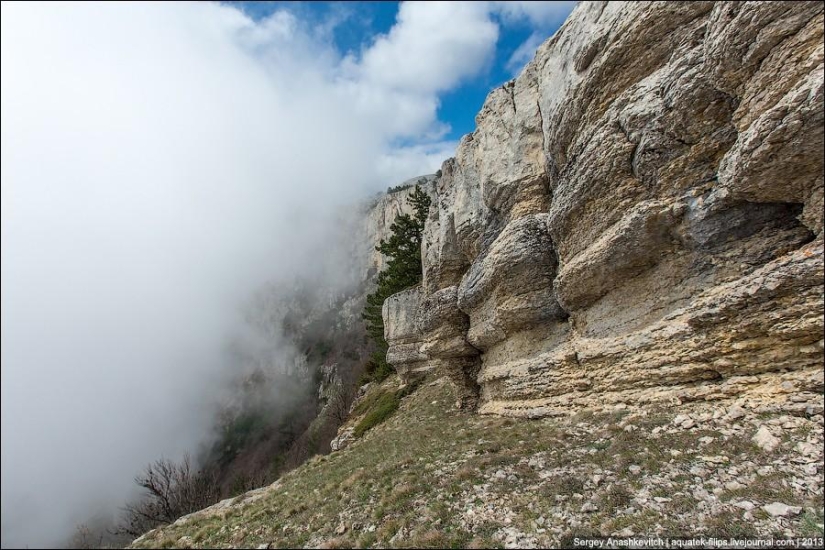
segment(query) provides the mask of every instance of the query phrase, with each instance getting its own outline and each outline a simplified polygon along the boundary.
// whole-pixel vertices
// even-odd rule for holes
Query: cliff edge
[[[477,129],[462,139],[454,158],[444,162],[425,231],[423,250],[424,280],[420,286],[390,297],[383,308],[389,360],[404,378],[435,369],[451,377],[459,391],[459,404],[487,413],[520,416],[558,415],[582,407],[736,399],[741,405],[775,403],[786,409],[822,411],[823,367],[823,8],[822,2],[685,2],[676,3],[581,2],[562,28],[543,45],[518,78],[491,92],[476,119]]]

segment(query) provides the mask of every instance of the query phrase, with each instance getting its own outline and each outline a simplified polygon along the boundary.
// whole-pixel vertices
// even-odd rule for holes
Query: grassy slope
[[[466,414],[453,409],[454,397],[448,384],[443,379],[426,382],[411,395],[403,398],[398,412],[343,451],[313,459],[267,488],[152,532],[135,542],[135,547],[455,547],[548,546],[569,543],[575,535],[621,534],[652,535],[761,536],[822,535],[822,459],[802,455],[795,446],[802,441],[822,442],[822,424],[805,419],[750,415],[735,421],[702,420],[691,430],[672,426],[672,418],[687,409],[584,414],[562,419],[518,420]],[[759,425],[772,420],[784,443],[770,454],[759,449],[750,440]],[[791,518],[772,519],[759,507],[774,501],[803,507],[803,512]],[[744,500],[757,505],[750,513],[732,504]],[[393,376],[383,388],[398,383]]]

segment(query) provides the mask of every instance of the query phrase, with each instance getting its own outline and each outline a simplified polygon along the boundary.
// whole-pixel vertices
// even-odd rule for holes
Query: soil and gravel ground
[[[713,537],[718,538],[823,537],[823,417],[820,409],[797,416],[767,406],[754,411],[728,402],[639,409],[629,407],[607,412],[582,412],[565,418],[521,419],[481,416],[454,409],[455,393],[445,379],[428,379],[412,394],[402,397],[397,411],[340,452],[313,458],[272,485],[223,502],[145,535],[133,543],[133,547],[272,547],[518,547],[523,548],[571,546],[576,537],[607,536]],[[393,376],[382,385],[372,387],[365,398],[375,400],[376,392],[391,392],[401,383]]]

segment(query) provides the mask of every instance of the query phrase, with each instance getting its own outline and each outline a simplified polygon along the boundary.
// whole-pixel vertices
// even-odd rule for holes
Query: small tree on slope
[[[374,380],[381,380],[391,373],[391,367],[386,361],[387,343],[384,337],[384,325],[382,315],[382,307],[387,297],[419,283],[422,278],[421,247],[424,225],[431,202],[430,198],[417,184],[413,191],[407,198],[408,203],[413,209],[413,215],[400,214],[390,226],[391,234],[387,240],[382,239],[376,249],[389,259],[384,269],[378,274],[376,291],[368,295],[362,317],[365,320],[368,334],[375,343],[377,348],[367,367],[367,374]]]

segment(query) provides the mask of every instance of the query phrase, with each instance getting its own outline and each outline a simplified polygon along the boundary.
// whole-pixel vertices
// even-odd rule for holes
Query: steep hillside
[[[430,193],[434,176],[426,175],[403,182],[390,193],[382,194],[340,214],[340,235],[333,236],[331,259],[319,260],[319,273],[316,280],[303,280],[264,287],[251,299],[245,312],[250,334],[247,338],[234,341],[231,350],[232,379],[225,390],[216,415],[213,439],[195,456],[199,469],[208,473],[214,492],[206,502],[213,502],[271,482],[315,454],[329,452],[330,445],[358,388],[359,379],[373,350],[361,318],[366,294],[374,289],[376,274],[383,265],[381,255],[375,251],[376,245],[391,234],[390,226],[397,215],[411,210],[406,200],[416,183]],[[139,522],[133,531],[139,534],[148,527]]]
[[[462,139],[455,157],[444,163],[426,229],[423,285],[387,299],[384,311],[389,361],[405,376],[434,369],[449,375],[461,389],[462,402],[483,412],[517,416],[561,415],[574,408],[620,403],[671,403],[748,397],[756,404],[775,399],[798,411],[823,405],[823,6],[822,2],[583,2],[515,80],[490,93],[477,119],[477,129]]]
[[[616,535],[736,537],[767,537],[822,536],[822,415],[810,419],[783,415],[770,406],[751,412],[738,406],[724,407],[699,404],[679,409],[617,407],[610,412],[581,414],[561,419],[517,420],[472,414],[450,407],[456,397],[455,389],[443,379],[426,379],[416,391],[402,399],[397,413],[340,452],[314,458],[272,485],[223,502],[139,538],[132,547],[256,548],[441,547],[553,547],[571,544],[576,536]],[[397,387],[395,376],[380,387],[373,387],[363,401]]]
[[[543,44],[519,77],[490,93],[470,133],[427,187],[434,200],[424,229],[422,284],[386,299],[383,315],[389,360],[400,376],[364,389],[332,446],[342,451],[313,459],[271,485],[231,499],[139,538],[134,546],[386,547],[471,546],[538,547],[570,543],[576,535],[822,536],[824,320],[823,221],[823,4],[819,2],[581,2],[556,34]],[[366,279],[382,266],[373,244],[402,207],[406,189],[383,196],[364,218],[364,248],[353,252]],[[331,304],[333,316],[355,322],[364,292]]]

